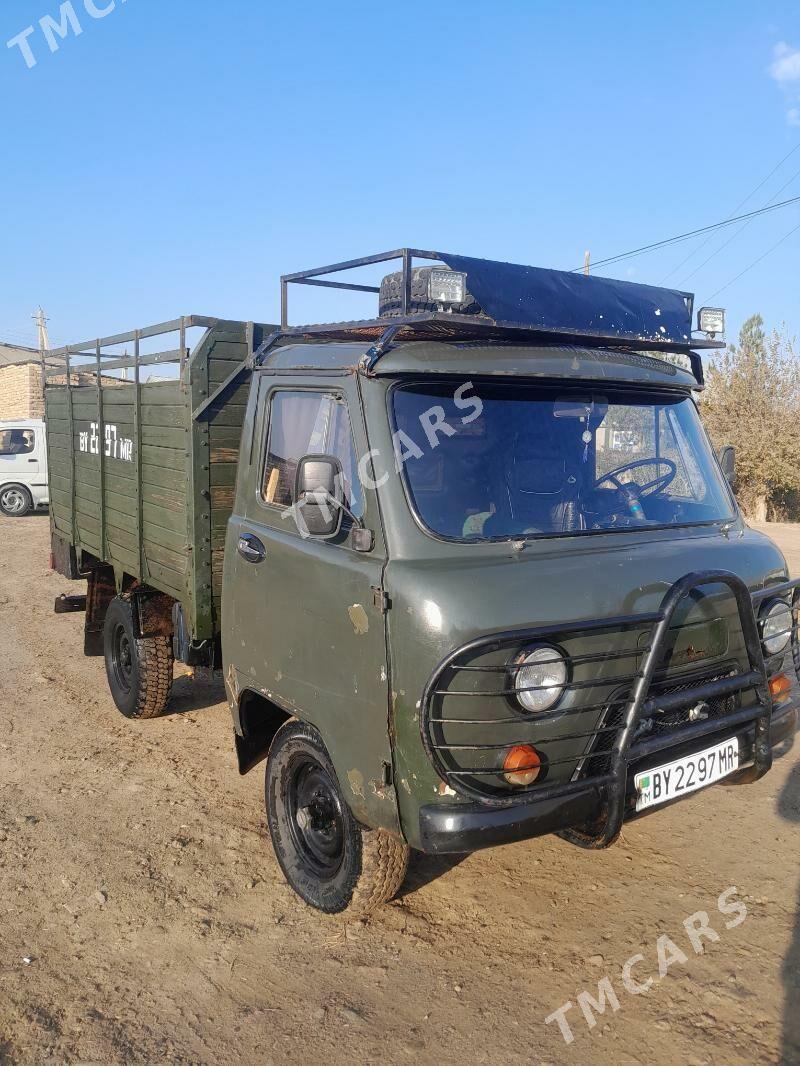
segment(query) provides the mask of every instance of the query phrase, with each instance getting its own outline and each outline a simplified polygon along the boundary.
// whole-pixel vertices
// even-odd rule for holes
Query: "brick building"
[[[38,350],[0,341],[0,421],[18,419],[41,419],[45,418],[42,386],[42,366]],[[70,373],[70,381],[73,386],[96,385],[97,379],[92,365],[91,371],[81,372],[79,368]],[[111,387],[124,385],[122,378],[103,374],[101,378],[103,385]],[[63,359],[48,356],[48,369],[64,367]],[[65,385],[66,373],[47,378],[50,384]]]
[[[0,420],[9,419],[35,419],[44,417],[44,408],[42,396],[42,371],[39,353],[36,349],[0,342]]]

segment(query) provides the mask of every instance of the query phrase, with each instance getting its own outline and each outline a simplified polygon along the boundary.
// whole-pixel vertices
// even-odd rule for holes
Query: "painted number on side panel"
[[[120,436],[116,425],[106,424],[104,428],[104,437],[105,441],[104,452],[106,457],[112,458],[128,462],[133,462],[133,443],[132,439]],[[100,427],[98,423],[91,422],[89,430],[79,431],[79,448],[80,452],[97,455],[99,454],[100,440]]]

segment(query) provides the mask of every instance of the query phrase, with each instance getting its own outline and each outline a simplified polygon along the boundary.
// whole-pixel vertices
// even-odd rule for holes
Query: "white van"
[[[44,420],[0,420],[0,514],[15,517],[23,516],[36,508],[47,506],[49,502],[48,470]]]

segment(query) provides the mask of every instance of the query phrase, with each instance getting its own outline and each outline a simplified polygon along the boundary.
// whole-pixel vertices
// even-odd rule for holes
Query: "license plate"
[[[641,811],[684,795],[706,786],[727,776],[739,768],[739,744],[737,736],[712,747],[664,765],[636,774],[634,780],[637,793],[636,811]]]

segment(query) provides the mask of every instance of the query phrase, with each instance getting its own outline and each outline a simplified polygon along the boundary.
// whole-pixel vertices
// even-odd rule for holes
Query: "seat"
[[[509,479],[509,502],[507,507],[486,522],[484,532],[487,537],[538,532],[546,533],[573,532],[584,527],[578,497],[576,480],[568,475],[563,456],[551,452],[531,458],[516,459],[511,468]]]
[[[416,469],[415,494],[423,512],[438,533],[458,540],[471,535],[467,530],[470,518],[476,518],[476,532],[482,524],[478,516],[489,512],[500,494],[498,481],[491,476],[492,463],[484,442],[467,438],[460,440],[455,437],[447,441],[447,445],[425,455],[422,459],[409,461],[425,465]]]

